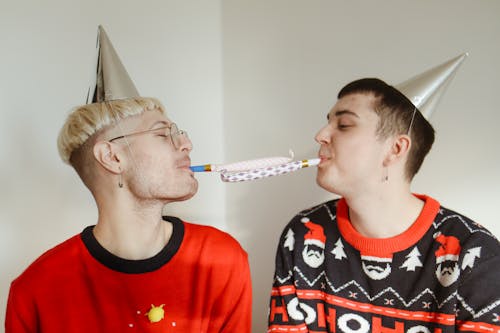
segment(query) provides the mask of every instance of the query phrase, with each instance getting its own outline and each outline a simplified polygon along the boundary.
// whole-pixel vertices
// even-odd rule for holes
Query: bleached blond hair
[[[101,131],[113,126],[121,120],[132,116],[139,115],[147,111],[157,110],[164,114],[165,110],[162,104],[155,98],[140,97],[102,102],[84,105],[76,108],[69,114],[60,132],[57,140],[58,150],[62,160],[76,168],[73,158],[76,151],[94,138]]]

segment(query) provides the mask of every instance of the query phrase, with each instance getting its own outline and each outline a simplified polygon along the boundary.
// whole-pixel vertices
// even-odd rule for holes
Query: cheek
[[[166,158],[165,154],[152,154],[144,153],[139,155],[134,156],[134,169],[136,169],[135,173],[139,174],[138,177],[143,178],[148,182],[155,183],[159,183],[164,182],[165,176],[172,174],[173,167],[172,165],[173,163],[171,159]]]
[[[380,143],[374,142],[372,138],[366,138],[353,141],[351,141],[343,147],[343,151],[344,156],[352,160],[360,161],[369,161],[378,158],[381,152],[380,148]]]
[[[154,176],[154,168],[156,168],[159,163],[158,162],[158,157],[147,154],[142,154],[142,155],[136,157],[136,162],[138,169],[139,172],[143,172],[149,176]]]
[[[149,168],[155,168],[164,169],[171,168],[173,163],[173,159],[170,153],[167,151],[159,149],[152,149],[148,151],[144,151],[138,158],[140,160],[137,162]]]
[[[333,152],[334,156],[334,160],[339,167],[349,168],[348,169],[358,166],[366,157],[366,145],[362,142],[355,142],[346,140],[345,142],[339,142],[334,146],[334,150]]]

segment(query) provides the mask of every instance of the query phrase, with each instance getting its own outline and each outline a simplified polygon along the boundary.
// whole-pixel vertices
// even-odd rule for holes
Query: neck
[[[424,205],[424,202],[412,194],[408,186],[400,186],[399,189],[389,184],[383,184],[384,189],[375,193],[371,193],[366,192],[362,195],[345,198],[349,207],[349,218],[353,226],[361,235],[371,238],[389,238],[400,234],[407,230],[417,219]]]
[[[172,224],[162,220],[162,210],[163,206],[159,203],[153,204],[140,204],[129,202],[126,203],[114,201],[113,203],[98,203],[98,221],[94,229],[94,235],[99,243],[107,250],[117,256],[124,259],[137,260],[151,258],[163,249],[168,242],[172,233]]]

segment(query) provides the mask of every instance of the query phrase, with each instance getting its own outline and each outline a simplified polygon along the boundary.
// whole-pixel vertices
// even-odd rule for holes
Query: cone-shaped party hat
[[[99,26],[97,40],[97,68],[95,82],[90,88],[87,97],[87,104],[134,97],[139,97],[139,94],[134,84],[128,74],[105,31],[102,26]]]
[[[457,70],[468,55],[468,53],[464,53],[444,63],[432,68],[401,83],[395,86],[402,93],[419,109],[426,119],[430,117],[447,87],[453,78]]]

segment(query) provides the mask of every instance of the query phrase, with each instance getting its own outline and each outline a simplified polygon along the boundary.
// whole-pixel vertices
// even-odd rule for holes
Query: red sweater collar
[[[435,218],[439,210],[440,206],[439,202],[429,196],[414,194],[419,198],[425,201],[424,206],[420,214],[416,220],[407,230],[400,234],[389,238],[369,238],[362,235],[354,228],[349,220],[348,206],[346,200],[342,197],[337,204],[337,219],[339,230],[343,237],[355,248],[360,251],[362,255],[379,257],[392,258],[392,254],[406,249],[418,242],[428,230]]]

